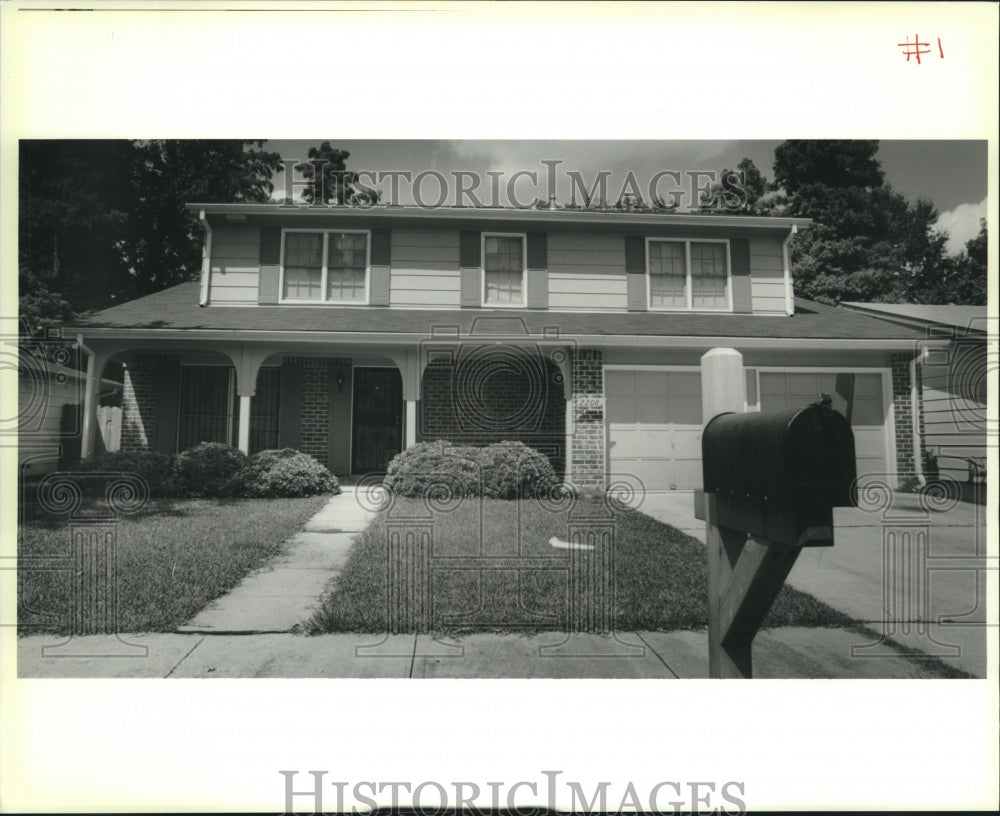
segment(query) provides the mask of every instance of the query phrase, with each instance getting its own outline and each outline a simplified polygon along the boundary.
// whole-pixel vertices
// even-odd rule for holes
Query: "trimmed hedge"
[[[248,497],[303,497],[326,493],[340,493],[338,480],[322,465],[311,456],[289,448],[261,451],[251,456],[237,477],[235,488],[240,495]]]
[[[435,490],[445,490],[455,497],[482,497],[503,499],[532,498],[550,495],[559,488],[560,481],[547,457],[520,442],[507,441],[483,447],[455,445],[442,441],[419,443],[397,455],[389,464],[384,484],[398,495],[406,497],[422,497]]]
[[[239,450],[223,443],[202,442],[181,452],[174,457],[172,487],[175,495],[185,497],[217,497],[234,495],[237,487],[237,476],[247,463],[247,457]]]
[[[71,468],[72,472],[117,473],[132,473],[137,475],[147,483],[150,497],[161,497],[170,495],[173,489],[171,472],[173,460],[172,456],[154,451],[126,451],[105,453],[81,461]],[[103,495],[107,482],[106,478],[96,477],[89,479],[84,476],[81,480],[81,488],[85,495]]]

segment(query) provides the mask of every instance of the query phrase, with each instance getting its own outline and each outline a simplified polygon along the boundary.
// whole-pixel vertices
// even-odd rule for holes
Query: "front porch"
[[[547,455],[559,475],[596,485],[604,475],[603,432],[589,435],[594,451],[577,450],[578,467],[571,471],[575,396],[601,395],[601,369],[579,365],[585,376],[573,377],[574,359],[586,357],[564,346],[452,340],[388,346],[341,343],[203,343],[174,338],[136,343],[89,340],[83,346],[90,355],[87,375],[96,381],[110,362],[122,363],[124,380],[121,449],[174,453],[203,441],[228,443],[249,454],[263,449],[290,447],[308,453],[340,477],[382,471],[396,454],[417,442],[445,439],[454,443],[482,445],[505,440],[519,440]],[[94,452],[94,399],[89,387],[85,392],[83,457]],[[590,405],[582,419],[603,429],[603,420]]]

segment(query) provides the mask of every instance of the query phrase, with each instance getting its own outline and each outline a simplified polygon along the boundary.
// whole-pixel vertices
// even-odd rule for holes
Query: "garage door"
[[[854,433],[858,476],[887,474],[887,408],[883,398],[882,375],[878,373],[858,373],[853,375],[853,402],[852,429]],[[849,374],[810,372],[802,373],[760,372],[760,406],[762,411],[773,411],[805,406],[819,399],[825,393],[833,397],[833,408],[846,416],[851,379]]]
[[[701,486],[701,395],[700,372],[613,370],[605,370],[605,385],[609,473],[631,476],[640,479],[647,490],[689,489]]]

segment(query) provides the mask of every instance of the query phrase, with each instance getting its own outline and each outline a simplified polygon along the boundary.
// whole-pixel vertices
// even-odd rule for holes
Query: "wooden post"
[[[747,678],[751,676],[750,643],[743,649],[726,650],[722,645],[723,632],[722,627],[721,600],[732,578],[733,571],[746,540],[747,534],[717,525],[717,497],[712,493],[705,495],[706,521],[706,536],[708,571],[709,666],[709,677],[714,678]]]
[[[695,491],[696,516],[705,518],[708,567],[710,677],[748,677],[750,670],[749,646],[744,656],[741,652],[730,653],[723,649],[719,601],[728,584],[747,535],[717,525],[715,496]],[[708,351],[701,357],[702,427],[720,413],[745,411],[745,379],[741,354],[733,348],[716,348]]]

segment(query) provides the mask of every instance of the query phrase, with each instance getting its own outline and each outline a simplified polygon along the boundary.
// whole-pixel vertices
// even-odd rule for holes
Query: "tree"
[[[215,140],[157,140],[137,143],[130,188],[133,194],[131,216],[121,239],[123,252],[128,261],[133,284],[131,296],[148,294],[197,276],[200,266],[202,231],[197,219],[184,205],[190,202],[267,202],[273,189],[272,176],[281,170],[280,155],[262,150],[263,141]]]
[[[876,156],[878,141],[829,140],[825,141],[791,140],[775,148],[775,183],[783,189],[761,202],[763,211],[812,218],[813,225],[796,236],[791,246],[796,291],[801,295],[824,302],[859,301],[925,303],[940,295],[940,283],[955,278],[955,265],[946,252],[947,235],[934,229],[938,214],[931,201],[922,199],[913,204],[883,181],[883,172]]]
[[[271,177],[281,170],[279,155],[263,150],[261,141],[215,140],[98,141],[28,140],[20,142],[19,259],[20,310],[31,330],[70,319],[75,314],[101,308],[195,277],[199,271],[202,234],[196,218],[185,209],[186,201],[267,201],[272,188]]]
[[[378,192],[361,184],[356,173],[346,169],[346,160],[351,156],[349,152],[333,148],[327,140],[318,147],[310,147],[307,154],[309,161],[295,166],[306,180],[314,182],[302,189],[302,197],[305,202],[311,204],[315,202],[319,196],[318,183],[321,179],[323,203],[340,205],[349,204],[371,205],[377,203],[380,197]],[[317,180],[316,167],[321,168],[321,176]]]
[[[878,140],[787,140],[776,148],[774,166],[775,184],[791,196],[795,196],[803,185],[820,184],[829,187],[853,187],[870,188],[882,186],[884,175],[876,156],[879,145]]]

